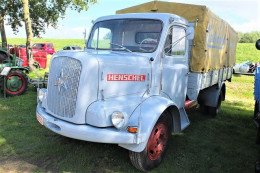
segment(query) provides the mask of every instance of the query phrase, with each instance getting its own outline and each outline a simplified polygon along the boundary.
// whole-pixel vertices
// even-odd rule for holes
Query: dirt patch
[[[8,159],[6,160],[1,160],[0,163],[0,173],[15,173],[20,172],[27,173],[32,172],[37,169],[37,166],[29,163],[23,160],[14,160]]]

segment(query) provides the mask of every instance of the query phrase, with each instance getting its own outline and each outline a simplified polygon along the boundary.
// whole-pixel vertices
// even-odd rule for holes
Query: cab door
[[[186,27],[177,25],[172,25],[168,30],[167,37],[165,43],[163,56],[162,61],[162,79],[161,83],[162,93],[164,96],[169,98],[175,102],[179,108],[184,107],[185,99],[186,99],[187,85],[188,73],[189,69],[188,64],[188,42],[186,38]]]

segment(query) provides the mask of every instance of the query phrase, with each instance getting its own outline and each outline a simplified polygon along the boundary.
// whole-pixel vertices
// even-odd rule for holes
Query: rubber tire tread
[[[173,120],[171,115],[168,111],[164,111],[156,123],[156,124],[161,121],[163,121],[167,123],[168,124],[169,134],[167,143],[164,151],[159,159],[151,161],[148,157],[147,154],[147,145],[144,150],[140,152],[137,152],[129,151],[129,154],[130,160],[134,167],[135,167],[139,170],[145,172],[147,172],[157,167],[161,163],[166,152],[169,144],[169,140],[171,135],[171,133],[173,126]],[[148,160],[148,164],[147,162]]]
[[[28,89],[28,84],[29,84],[27,75],[23,72],[20,70],[11,70],[11,71],[8,75],[12,73],[16,73],[20,74],[24,77],[25,81],[25,85],[26,85],[24,90],[17,94],[13,94],[7,92],[9,91],[6,91],[6,93],[7,95],[12,97],[13,96],[18,96],[24,94]]]

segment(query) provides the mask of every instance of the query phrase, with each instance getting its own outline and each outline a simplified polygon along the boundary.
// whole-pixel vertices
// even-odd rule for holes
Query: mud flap
[[[182,109],[179,109],[181,121],[181,131],[182,131],[187,127],[190,125],[190,121],[189,121],[188,117],[184,108],[180,108]]]

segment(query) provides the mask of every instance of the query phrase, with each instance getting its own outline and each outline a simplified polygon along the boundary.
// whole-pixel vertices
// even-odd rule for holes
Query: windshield
[[[34,44],[33,47],[43,48],[44,46],[44,44],[38,43],[39,44]]]
[[[158,20],[144,19],[120,19],[118,20],[112,20],[99,22],[95,24],[90,35],[88,42],[87,47],[91,49],[114,50],[120,50],[136,52],[151,52],[155,51],[158,45],[161,34],[162,28],[162,22]]]

